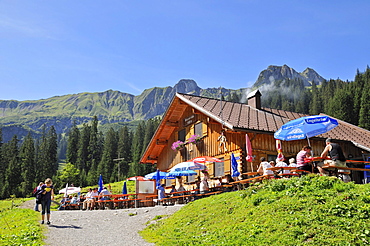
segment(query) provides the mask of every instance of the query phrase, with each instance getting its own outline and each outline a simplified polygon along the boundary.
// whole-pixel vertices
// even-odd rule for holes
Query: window
[[[214,165],[214,176],[216,177],[220,177],[224,176],[224,161],[222,162],[215,162]],[[223,160],[222,158],[221,160]]]
[[[203,136],[203,130],[202,126],[203,126],[202,122],[200,123],[198,123],[194,125],[194,134],[196,135]]]
[[[269,155],[268,154],[267,159],[268,162],[273,161],[275,162],[277,158],[277,155]]]
[[[185,129],[181,129],[183,130],[178,131],[178,140],[185,142],[186,138],[186,134]]]

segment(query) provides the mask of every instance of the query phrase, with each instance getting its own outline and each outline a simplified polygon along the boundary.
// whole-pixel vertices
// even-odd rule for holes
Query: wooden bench
[[[140,203],[139,207],[153,207],[154,205],[154,204],[153,200],[149,200],[151,199],[147,200],[140,200],[139,203]]]
[[[66,201],[62,206],[64,209],[65,210],[77,210],[81,209],[81,204],[83,204],[78,202],[76,203],[72,203],[71,205],[70,201]]]

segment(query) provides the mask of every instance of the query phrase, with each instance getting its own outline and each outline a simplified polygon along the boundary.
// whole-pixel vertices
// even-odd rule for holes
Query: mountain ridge
[[[54,125],[58,134],[66,133],[75,120],[77,125],[89,122],[96,115],[100,125],[109,124],[121,124],[139,120],[145,120],[162,115],[166,110],[176,92],[215,98],[220,98],[220,88],[209,88],[201,89],[193,79],[181,79],[174,86],[160,87],[154,87],[146,89],[139,95],[135,96],[131,94],[115,90],[109,90],[102,92],[85,92],[51,97],[46,99],[18,101],[14,100],[0,100],[0,124],[3,129],[4,141],[8,141],[12,134],[7,131],[18,134],[21,139],[25,134],[25,132],[32,131],[36,134],[40,133],[44,124],[48,127]],[[309,80],[318,83],[324,79],[311,68],[306,69],[300,74],[286,65],[281,66],[270,66],[261,72],[254,86],[258,88],[263,85],[272,82],[268,79],[266,82],[266,77],[273,78],[273,80],[283,79],[298,79],[310,84]],[[242,99],[247,94],[250,88],[231,89],[221,88],[221,94],[226,98],[233,93],[238,94]]]

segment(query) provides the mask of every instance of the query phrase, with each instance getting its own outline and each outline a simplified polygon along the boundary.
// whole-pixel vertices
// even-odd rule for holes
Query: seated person
[[[277,159],[276,158],[276,163],[275,167],[288,167],[288,163],[287,165],[283,160]],[[288,174],[291,172],[288,170],[283,170],[283,174]],[[281,170],[277,171],[280,173],[281,173]]]
[[[177,188],[177,192],[186,191],[186,190],[183,185],[184,184],[179,184],[181,185]]]
[[[228,184],[234,182],[236,181],[231,177],[231,174],[227,174],[225,177],[225,184]]]
[[[85,199],[83,202],[83,204],[82,209],[85,210],[87,209],[89,202],[90,204],[90,199],[94,199],[91,197],[92,190],[93,189],[89,188],[87,193],[86,193],[84,197]]]
[[[68,196],[64,196],[60,202],[61,205],[60,206],[58,209],[59,210],[64,210],[67,205],[69,204],[70,200]]]
[[[287,166],[292,167],[297,167],[297,163],[296,165],[295,160],[294,158],[290,158],[289,161],[289,165]],[[289,170],[290,173],[294,173],[296,172],[292,172]]]
[[[309,146],[304,146],[301,150],[297,155],[296,158],[297,168],[298,170],[302,170],[312,172],[312,166],[310,163],[306,163],[305,160],[305,158],[311,157],[311,149],[313,149]]]
[[[85,199],[88,200],[87,209],[92,210],[93,210],[95,206],[95,202],[97,198],[98,194],[99,196],[98,189],[99,188],[94,188],[92,191],[89,199]]]
[[[214,183],[214,186],[217,187],[221,187],[222,185],[222,178],[217,178]]]
[[[108,187],[103,187],[103,189],[100,193],[99,196],[101,196],[98,202],[99,202],[99,207],[102,208],[104,207],[103,204],[104,203],[101,201],[110,200],[109,194],[110,196],[111,194],[111,192],[106,188]]]
[[[173,185],[172,184],[170,193],[177,192],[176,187],[175,189],[175,185]]]
[[[259,168],[258,167],[257,172],[261,175],[272,175],[274,174],[273,171],[269,170],[266,169],[269,168],[274,167],[274,166],[270,164],[270,163],[266,161],[265,157],[261,157],[260,160],[261,162]]]
[[[158,202],[160,202],[165,198],[166,198],[165,188],[165,184],[162,184],[157,187],[158,195]]]
[[[71,200],[70,203],[71,204],[78,204],[79,200],[77,196],[74,195]]]
[[[327,172],[322,168],[324,164],[325,165],[328,166],[347,167],[346,163],[346,159],[344,155],[343,151],[339,144],[335,143],[334,144],[330,138],[326,139],[326,146],[320,156],[323,158],[327,158],[328,154],[330,158],[330,160],[324,160],[324,162],[323,163],[319,163],[317,168],[318,168],[320,173],[323,174],[327,174]],[[343,182],[347,182],[351,181],[351,179],[349,175],[345,174],[343,178]],[[344,170],[337,170],[340,172],[344,172]]]

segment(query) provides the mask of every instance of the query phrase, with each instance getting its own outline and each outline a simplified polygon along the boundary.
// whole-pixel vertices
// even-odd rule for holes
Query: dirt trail
[[[173,206],[161,206],[141,208],[131,209],[105,210],[84,211],[80,210],[54,211],[51,212],[51,225],[45,225],[48,229],[46,233],[46,245],[58,246],[73,245],[139,245],[143,246],[148,245],[155,245],[145,241],[138,233],[146,227],[148,222],[153,223],[153,219],[157,216],[162,215],[169,215],[179,210],[184,205],[175,205]],[[19,207],[33,209],[36,200],[31,200],[24,203]]]

